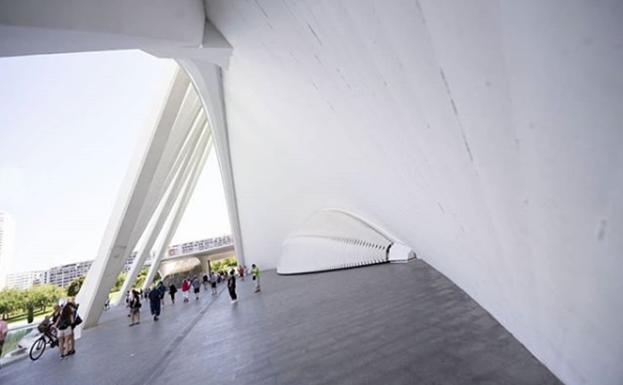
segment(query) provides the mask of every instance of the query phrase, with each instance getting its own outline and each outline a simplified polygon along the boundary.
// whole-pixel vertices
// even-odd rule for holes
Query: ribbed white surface
[[[386,262],[388,261],[387,250],[392,243],[390,239],[374,228],[360,219],[339,210],[320,210],[313,215],[297,230],[290,235],[283,243],[281,257],[276,271],[281,274],[294,274],[347,268]]]

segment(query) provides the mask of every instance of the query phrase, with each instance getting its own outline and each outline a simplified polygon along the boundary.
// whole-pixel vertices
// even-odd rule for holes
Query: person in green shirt
[[[256,293],[261,291],[260,284],[260,271],[258,267],[254,264],[252,264],[251,272],[253,279],[255,282],[255,291]]]

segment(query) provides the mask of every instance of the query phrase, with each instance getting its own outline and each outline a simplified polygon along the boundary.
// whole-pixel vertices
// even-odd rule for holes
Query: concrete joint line
[[[153,365],[153,370],[149,371],[150,375],[135,382],[134,385],[144,385],[153,383],[164,371],[167,365],[167,360],[185,338],[205,314],[212,304],[216,302],[226,287],[224,284],[224,287],[220,289],[214,299],[207,304],[189,323],[175,339],[169,345],[165,350],[165,352],[161,358]]]

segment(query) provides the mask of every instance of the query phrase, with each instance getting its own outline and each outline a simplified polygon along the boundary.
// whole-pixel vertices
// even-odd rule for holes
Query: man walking
[[[161,281],[160,281],[157,286],[157,290],[159,293],[161,301],[161,305],[164,306],[164,300],[166,293],[167,290],[163,282]]]
[[[207,291],[208,288],[209,278],[207,273],[203,275],[202,280],[203,286],[205,291]]]
[[[160,290],[159,290],[155,288],[150,291],[149,296],[151,314],[153,315],[153,319],[154,321],[158,321],[160,315],[161,301]]]
[[[232,269],[230,272],[227,282],[227,285],[228,289],[231,299],[231,303],[233,304],[237,302],[236,285],[235,272],[236,271]]]
[[[217,277],[216,273],[212,272],[209,277],[210,281],[211,291],[212,296],[217,294]]]
[[[172,283],[169,288],[169,292],[171,299],[173,305],[175,302],[175,295],[177,291],[176,285]]]
[[[256,293],[261,291],[260,284],[260,271],[258,267],[254,264],[252,264],[251,272],[252,276],[252,278],[255,282],[255,291]]]
[[[197,300],[199,300],[199,295],[201,284],[198,278],[198,277],[195,276],[193,279],[192,283],[193,289],[196,299]]]

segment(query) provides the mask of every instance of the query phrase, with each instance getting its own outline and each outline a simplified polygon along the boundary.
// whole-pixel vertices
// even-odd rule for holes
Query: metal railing
[[[6,359],[26,354],[32,343],[38,336],[40,334],[37,328],[38,323],[31,324],[10,328],[7,336],[5,340],[0,358],[4,358]]]

